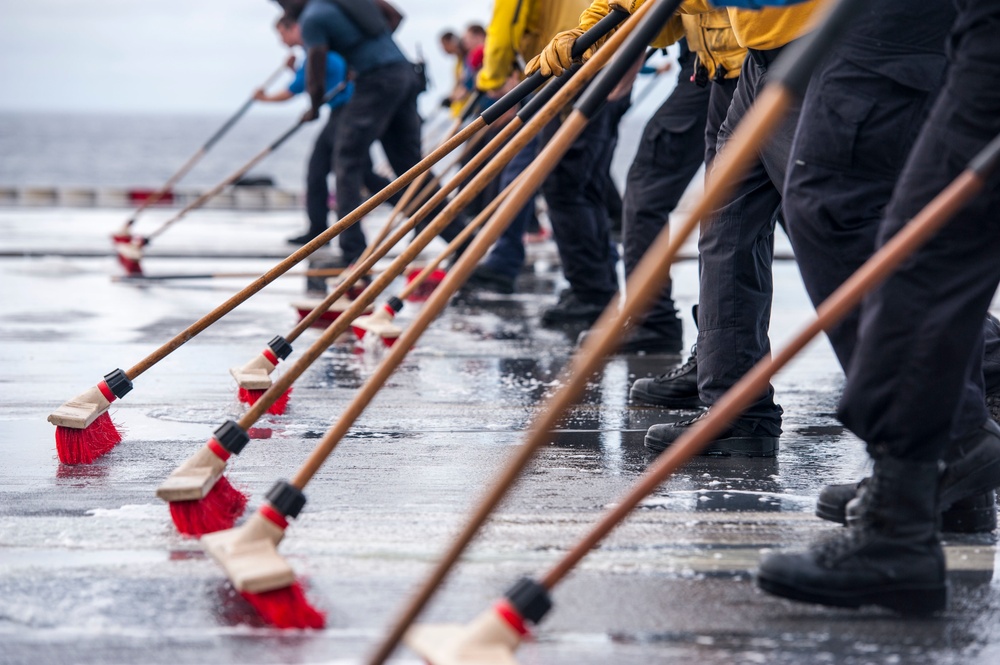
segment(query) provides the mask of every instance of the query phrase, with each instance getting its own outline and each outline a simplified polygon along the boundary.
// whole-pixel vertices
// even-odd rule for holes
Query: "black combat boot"
[[[773,457],[777,454],[781,429],[780,416],[776,419],[740,418],[729,425],[711,442],[702,450],[701,455],[717,456]],[[708,416],[709,411],[705,411],[694,418],[670,423],[653,425],[648,429],[644,442],[645,448],[659,453],[669,447],[684,435],[703,418]]]
[[[859,517],[851,526],[802,553],[769,555],[761,562],[756,582],[763,591],[794,600],[841,607],[882,606],[903,614],[926,615],[945,609],[947,602],[947,585],[944,553],[938,538],[939,507],[937,502],[942,466],[936,462],[917,462],[882,456],[875,464],[874,472],[859,496]]]
[[[1000,426],[990,419],[972,435],[949,446],[945,459],[947,470],[942,481],[941,493],[942,527],[943,531],[969,533],[993,531],[997,526],[994,488],[1000,487]],[[866,483],[866,478],[858,483],[825,486],[820,493],[817,503],[816,514],[820,518],[844,524],[851,520],[849,505]]]
[[[697,374],[697,349],[695,345],[687,362],[658,377],[638,379],[634,382],[630,391],[630,398],[638,402],[676,409],[704,408],[705,404],[699,398]]]

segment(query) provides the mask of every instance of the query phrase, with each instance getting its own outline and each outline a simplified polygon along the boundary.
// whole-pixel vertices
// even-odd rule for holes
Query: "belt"
[[[766,50],[748,49],[748,56],[759,66],[766,69],[776,60],[786,46],[782,46],[777,48]]]

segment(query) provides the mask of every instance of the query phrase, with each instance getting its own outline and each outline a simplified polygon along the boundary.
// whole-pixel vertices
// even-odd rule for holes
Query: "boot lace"
[[[672,369],[666,373],[656,377],[654,381],[661,382],[668,381],[688,373],[695,369],[697,362],[697,346],[692,346],[688,359],[681,365]]]

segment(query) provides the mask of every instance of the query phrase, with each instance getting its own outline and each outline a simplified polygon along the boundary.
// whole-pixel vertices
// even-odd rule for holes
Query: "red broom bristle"
[[[304,628],[321,629],[325,627],[325,614],[311,606],[306,598],[300,583],[296,582],[290,586],[261,593],[240,592],[242,596],[246,599],[266,622],[276,627],[285,629]]]
[[[238,398],[240,402],[251,406],[255,404],[263,395],[267,391],[263,390],[257,390],[240,387],[238,393]],[[290,387],[267,410],[268,413],[274,415],[285,415],[293,388]]]
[[[117,253],[118,259],[120,264],[129,276],[141,276],[143,273],[140,263],[138,260],[127,257],[120,253]]]
[[[436,269],[427,278],[407,299],[412,302],[422,302],[427,300],[448,274],[444,270]],[[421,273],[417,271],[409,275],[408,282],[412,282]]]
[[[179,532],[184,535],[197,537],[205,534],[232,528],[237,520],[244,512],[249,498],[230,484],[225,476],[221,476],[203,500],[197,500],[169,502],[169,506],[172,519]]]
[[[72,465],[93,463],[99,457],[109,452],[122,440],[122,436],[116,425],[112,421],[110,416],[106,410],[92,423],[88,427],[81,429],[57,426],[55,436],[58,458],[64,464]]]
[[[352,326],[352,331],[358,340],[362,340],[365,336],[367,332],[365,328],[358,326]]]

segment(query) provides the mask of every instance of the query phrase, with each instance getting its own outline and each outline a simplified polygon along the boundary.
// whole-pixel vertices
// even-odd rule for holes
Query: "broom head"
[[[223,568],[231,583],[267,622],[281,628],[322,628],[325,623],[324,615],[310,605],[295,577],[294,571],[275,549],[283,537],[287,522],[281,514],[268,504],[264,504],[246,523],[236,528],[207,535],[200,540],[206,550]]]
[[[63,464],[91,464],[98,458],[113,449],[122,439],[121,434],[109,416],[108,409],[116,396],[108,386],[107,380],[102,382],[62,405],[46,419],[56,427],[56,442],[58,457]]]
[[[433,292],[443,281],[448,274],[442,269],[434,269],[427,277],[414,291],[407,299],[412,302],[423,302],[427,300]],[[421,274],[422,270],[414,269],[407,275],[407,283],[414,281]]]
[[[431,665],[518,665],[514,653],[527,633],[519,616],[505,601],[501,601],[495,607],[485,612],[468,625],[439,625],[415,626],[406,633],[405,643]]]

